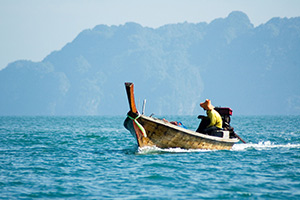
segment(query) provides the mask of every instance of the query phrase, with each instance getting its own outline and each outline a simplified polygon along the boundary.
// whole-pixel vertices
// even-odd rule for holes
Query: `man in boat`
[[[205,111],[206,109],[207,117],[199,115],[198,118],[200,118],[202,119],[200,124],[196,132],[204,133],[208,133],[208,134],[215,130],[222,130],[222,119],[220,115],[214,108],[214,107],[209,99],[206,99],[206,101],[202,103],[200,103],[200,107],[202,107]]]

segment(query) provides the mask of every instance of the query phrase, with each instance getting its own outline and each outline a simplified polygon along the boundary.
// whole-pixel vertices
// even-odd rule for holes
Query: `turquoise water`
[[[252,117],[232,117],[232,124],[237,132],[248,144],[241,143],[234,145],[232,150],[221,150],[217,151],[172,149],[165,150],[154,148],[137,149],[135,140],[123,126],[124,116],[118,117],[0,117],[0,199],[137,199],[300,199],[300,116],[281,117],[277,116]],[[165,117],[170,120],[181,120],[187,128],[196,129],[199,121],[194,117]]]

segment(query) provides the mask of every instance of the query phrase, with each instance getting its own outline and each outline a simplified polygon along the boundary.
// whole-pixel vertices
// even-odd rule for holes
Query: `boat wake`
[[[265,150],[277,148],[300,148],[300,144],[275,144],[269,141],[265,141],[267,142],[260,142],[257,144],[250,143],[244,144],[234,144],[231,151],[242,151],[254,149],[259,150]],[[145,146],[147,147],[138,148],[137,154],[141,155],[152,154],[174,153],[182,153],[197,152],[201,152],[220,151],[225,151],[223,150],[213,150],[195,149],[191,149],[173,148],[163,149],[155,146]]]
[[[204,152],[213,151],[211,150],[195,149],[191,149],[173,148],[164,149],[154,146],[148,146],[144,147],[139,147],[138,150],[137,154],[145,155],[146,154],[155,154],[172,153],[180,153],[197,152]]]
[[[285,144],[275,144],[269,141],[265,141],[267,142],[260,142],[257,144],[250,143],[244,144],[237,144],[233,145],[232,150],[235,151],[241,151],[250,149],[263,150],[271,149],[276,148],[300,148],[300,144],[289,144],[291,143]]]

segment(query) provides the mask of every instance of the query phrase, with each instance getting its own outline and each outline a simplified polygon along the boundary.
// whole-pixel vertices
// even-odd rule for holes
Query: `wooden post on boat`
[[[146,100],[145,98],[143,102],[142,115],[146,114],[145,113],[145,108],[146,104]]]
[[[144,128],[140,123],[137,118],[139,118],[140,117],[137,109],[135,104],[134,91],[134,84],[132,83],[126,82],[125,85],[128,99],[130,110],[127,115],[128,115],[128,117],[132,122],[132,130],[136,136],[137,141],[139,146],[141,147],[146,146],[154,146],[153,142],[149,140],[149,139]]]
[[[129,82],[126,82],[125,85],[128,99],[130,110],[133,113],[137,114],[138,112],[135,104],[134,91],[134,84]]]

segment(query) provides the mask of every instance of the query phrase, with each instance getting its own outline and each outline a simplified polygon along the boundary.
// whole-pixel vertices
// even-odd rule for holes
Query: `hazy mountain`
[[[66,44],[60,51],[53,52],[40,62],[18,61],[10,64],[0,72],[0,115],[125,115],[128,110],[128,104],[123,82],[130,81],[135,82],[135,93],[137,104],[141,106],[143,99],[147,99],[146,114],[192,114],[203,113],[199,106],[200,102],[209,97],[215,106],[219,105],[232,107],[235,114],[300,114],[300,18],[273,18],[265,24],[255,27],[251,23],[246,14],[239,12],[233,12],[226,18],[217,19],[209,23],[185,23],[165,25],[156,29],[143,27],[135,23],[129,23],[119,26],[98,25],[91,30],[84,30],[70,43]]]

